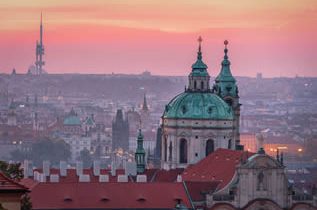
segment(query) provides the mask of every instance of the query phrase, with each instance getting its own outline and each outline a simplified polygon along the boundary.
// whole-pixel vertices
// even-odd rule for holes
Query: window
[[[181,139],[180,142],[180,163],[187,163],[187,143],[186,139]]]
[[[167,138],[165,135],[164,140],[164,161],[167,161]]]
[[[208,141],[207,139],[206,146],[206,156],[207,156],[214,151],[214,140],[210,139]]]
[[[170,140],[169,149],[169,161],[172,161],[172,143]]]
[[[228,149],[231,149],[232,147],[232,139],[229,139],[228,144]]]

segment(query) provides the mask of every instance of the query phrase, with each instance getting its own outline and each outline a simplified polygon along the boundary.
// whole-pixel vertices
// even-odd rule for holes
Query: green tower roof
[[[216,77],[215,81],[218,82],[236,82],[235,78],[232,75],[230,68],[230,64],[231,64],[228,58],[228,54],[227,56],[228,50],[227,48],[228,42],[226,39],[224,42],[225,45],[224,54],[225,52],[224,59],[221,64],[222,67],[220,72],[218,76]]]
[[[72,108],[70,112],[66,118],[64,119],[63,124],[66,125],[72,126],[73,124],[73,126],[77,125],[81,125],[81,121],[79,117],[77,115],[73,108]]]

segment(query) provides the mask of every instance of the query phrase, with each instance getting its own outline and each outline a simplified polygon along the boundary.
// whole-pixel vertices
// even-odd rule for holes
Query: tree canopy
[[[32,160],[35,165],[39,167],[42,166],[42,162],[45,160],[49,160],[50,161],[52,165],[58,165],[60,161],[65,160],[65,161],[69,159],[71,155],[70,149],[69,145],[62,140],[43,139],[33,144],[32,143],[31,150],[26,152],[24,151],[16,150],[11,153],[11,155],[12,159],[20,161],[25,160],[23,159],[28,159]]]

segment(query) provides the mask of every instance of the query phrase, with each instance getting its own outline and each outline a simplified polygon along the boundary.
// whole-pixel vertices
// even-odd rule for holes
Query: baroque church
[[[201,46],[202,38],[198,38],[199,45],[196,62],[192,65],[192,69],[188,77],[188,84],[184,92],[174,97],[166,106],[162,118],[162,123],[161,128],[162,132],[161,139],[161,167],[165,169],[180,168],[185,168],[190,164],[194,164],[201,160],[214,151],[219,148],[223,148],[235,150],[244,150],[240,143],[239,125],[240,111],[238,88],[235,78],[231,75],[230,62],[228,58],[228,48],[227,50],[228,41],[225,41],[224,58],[221,64],[221,69],[219,75],[215,78],[215,82],[213,86],[210,85],[210,76],[207,70],[207,65],[203,62]]]

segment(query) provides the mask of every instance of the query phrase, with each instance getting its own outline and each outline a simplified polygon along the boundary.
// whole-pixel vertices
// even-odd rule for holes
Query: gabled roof
[[[0,173],[0,193],[13,192],[19,192],[24,193],[28,191],[28,188],[27,188],[21,184],[18,183],[7,177],[1,172]]]
[[[210,154],[205,158],[200,161],[194,165],[191,165],[183,171],[182,177],[184,181],[206,181],[204,182],[213,181],[217,181],[221,182],[218,189],[221,189],[227,185],[232,179],[234,175],[236,170],[236,166],[239,165],[242,159],[245,160],[253,154],[245,151],[240,151],[225,149],[217,149],[216,151]]]
[[[35,186],[30,194],[31,199],[34,210],[39,209],[43,210],[48,209],[127,209],[174,209],[179,199],[182,204],[189,208],[191,208],[190,200],[182,183],[40,183]]]

